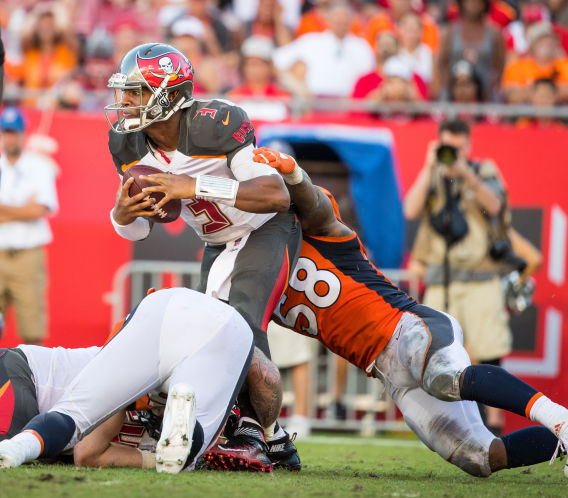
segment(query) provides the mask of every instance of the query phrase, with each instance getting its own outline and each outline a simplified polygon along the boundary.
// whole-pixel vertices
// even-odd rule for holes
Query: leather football
[[[124,173],[122,182],[123,184],[131,177],[135,178],[129,189],[129,196],[132,197],[140,193],[144,187],[156,186],[156,184],[140,178],[141,175],[150,175],[164,172],[159,169],[151,166],[137,164],[128,168]],[[157,223],[168,223],[174,221],[180,216],[181,210],[181,199],[172,199],[157,210],[155,215],[147,218]],[[166,195],[161,192],[154,192],[147,194],[154,199],[157,203]]]

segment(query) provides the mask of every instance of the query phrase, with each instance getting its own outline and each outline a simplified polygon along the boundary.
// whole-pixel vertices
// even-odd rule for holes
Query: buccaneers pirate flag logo
[[[180,54],[171,52],[149,59],[145,59],[138,56],[137,61],[138,68],[149,85],[153,87],[158,87],[163,84],[164,80],[167,80],[167,87],[172,87],[185,81],[193,81],[193,69],[190,62]]]

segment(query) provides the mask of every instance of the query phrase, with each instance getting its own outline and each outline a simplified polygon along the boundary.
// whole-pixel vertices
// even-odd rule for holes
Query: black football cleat
[[[217,470],[238,471],[272,472],[273,467],[270,459],[267,455],[268,449],[264,439],[262,428],[258,425],[241,419],[234,431],[228,438],[227,443],[214,445],[207,453],[203,455],[203,458],[209,468]]]
[[[295,438],[295,433],[291,436],[286,432],[285,435],[277,439],[272,440],[267,443],[268,449],[268,456],[272,463],[274,469],[282,469],[292,471],[300,471],[302,467],[300,459],[296,447],[293,442]]]

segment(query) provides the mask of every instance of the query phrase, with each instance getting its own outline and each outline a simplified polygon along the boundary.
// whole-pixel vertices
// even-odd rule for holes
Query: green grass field
[[[547,463],[528,468],[500,472],[487,479],[477,479],[469,476],[431,452],[414,440],[366,439],[351,437],[316,437],[307,442],[299,442],[298,446],[305,468],[299,473],[277,471],[272,474],[238,473],[203,471],[173,475],[157,474],[151,471],[115,469],[81,469],[68,466],[51,466],[35,464],[0,471],[0,498],[19,497],[141,497],[164,498],[187,497],[241,497],[245,498],[314,497],[358,497],[375,496],[398,497],[557,497],[568,496],[568,482],[563,476],[561,463],[557,462],[551,468]]]

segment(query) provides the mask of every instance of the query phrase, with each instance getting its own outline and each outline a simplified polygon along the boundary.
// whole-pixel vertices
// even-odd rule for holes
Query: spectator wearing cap
[[[207,54],[219,54],[219,48],[214,40],[211,46],[211,40],[206,40],[206,30],[204,25],[198,18],[191,16],[184,16],[173,23],[170,29],[174,46],[188,57],[192,64],[199,66],[197,59]]]
[[[386,100],[392,100],[392,95],[400,95],[399,91],[401,87],[409,87],[413,90],[404,96],[405,102],[412,94],[413,99],[427,99],[427,86],[419,75],[413,72],[406,59],[399,57],[399,41],[392,32],[378,32],[377,37],[377,42],[375,46],[376,62],[374,70],[361,77],[355,84],[352,97],[356,99],[365,99],[371,102],[380,102]],[[391,79],[385,94],[383,84],[387,76]],[[411,85],[403,84],[399,79],[406,80]]]
[[[461,104],[474,104],[484,102],[485,94],[483,90],[483,83],[476,71],[475,67],[467,61],[463,60],[458,62],[453,66],[449,82],[448,97],[449,101]],[[477,115],[465,110],[458,113],[456,117],[462,120],[469,122],[497,121],[497,117],[481,116]]]
[[[377,102],[413,102],[420,99],[419,93],[414,82],[414,77],[417,73],[413,73],[412,68],[408,65],[406,60],[397,55],[390,58],[386,61],[383,70],[384,79],[379,87],[375,98]]]
[[[482,79],[487,101],[496,99],[502,77],[505,58],[504,40],[500,31],[495,28],[489,23],[487,18],[490,8],[490,0],[458,0],[459,18],[441,32],[439,62],[438,67],[439,83],[433,93],[437,95],[447,96],[450,69],[460,60],[466,60],[474,66],[478,75]]]
[[[484,98],[483,84],[473,65],[467,61],[463,60],[457,62],[452,69],[449,86],[449,101],[459,103],[476,103],[483,102]]]
[[[372,49],[364,39],[349,33],[353,11],[347,3],[340,2],[332,5],[329,9],[328,19],[329,29],[323,32],[309,33],[300,37],[289,44],[275,50],[273,59],[280,76],[286,78],[289,71],[294,70],[297,85],[303,85],[309,94],[319,96],[341,97],[350,95],[358,78],[367,73],[373,68],[374,60]]]
[[[24,150],[25,130],[24,118],[17,108],[7,106],[2,113],[0,120],[2,154],[0,158],[0,312],[5,315],[8,308],[13,307],[15,312],[18,332],[24,342],[30,344],[41,344],[46,334],[46,293],[47,279],[44,246],[53,239],[46,217],[55,211],[58,207],[54,171],[51,165],[43,158]]]
[[[272,57],[274,46],[271,40],[262,36],[254,36],[246,39],[241,48],[242,60],[241,66],[243,81],[241,85],[228,92],[228,97],[237,102],[244,108],[251,119],[275,121],[285,119],[289,116],[286,102],[291,95],[274,82],[274,70],[272,62]]]
[[[507,61],[515,60],[522,56],[526,55],[529,49],[529,43],[527,35],[532,25],[542,22],[551,22],[552,30],[556,35],[561,46],[565,53],[568,53],[568,28],[557,21],[549,10],[546,5],[535,3],[530,3],[522,6],[520,20],[509,24],[503,31],[507,52]]]
[[[527,56],[510,62],[505,69],[502,86],[508,103],[529,103],[531,87],[537,79],[552,79],[558,88],[558,102],[564,102],[568,100],[568,61],[560,47],[556,36],[549,22],[539,22],[530,26],[527,32],[527,38],[529,42],[529,50]]]

